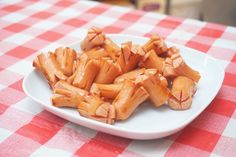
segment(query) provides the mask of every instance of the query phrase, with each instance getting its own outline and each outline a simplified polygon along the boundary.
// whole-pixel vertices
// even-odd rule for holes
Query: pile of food
[[[97,27],[93,27],[88,30],[87,35],[81,43],[81,48],[82,52],[77,53],[74,49],[68,47],[62,48],[58,48],[53,52],[43,53],[39,54],[33,62],[33,66],[47,79],[48,83],[53,91],[53,95],[51,99],[53,105],[57,107],[69,107],[77,109],[80,115],[92,119],[110,124],[120,120],[124,120],[130,117],[137,107],[149,98],[157,108],[163,105],[168,105],[171,109],[180,110],[188,109],[192,103],[192,99],[196,90],[196,84],[200,78],[200,74],[187,65],[181,56],[179,50],[174,47],[167,47],[163,39],[158,36],[152,36],[146,44],[142,45],[137,45],[129,41],[125,42],[120,45],[116,44]]]

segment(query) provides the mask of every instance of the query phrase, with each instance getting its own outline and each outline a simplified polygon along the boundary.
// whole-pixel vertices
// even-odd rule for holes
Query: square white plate
[[[75,109],[58,108],[51,105],[50,98],[52,93],[45,79],[35,70],[25,77],[23,83],[23,88],[26,94],[48,111],[67,120],[92,129],[110,134],[133,139],[152,139],[164,137],[174,133],[182,129],[199,115],[210,103],[216,95],[222,84],[224,77],[224,69],[218,64],[217,60],[201,52],[179,45],[167,43],[168,46],[175,46],[181,50],[181,54],[187,63],[193,68],[199,71],[201,75],[201,78],[197,86],[198,89],[193,99],[192,105],[190,109],[183,111],[176,111],[172,110],[166,105],[159,108],[155,108],[152,103],[148,101],[140,105],[133,115],[128,120],[121,122],[116,122],[113,126],[82,117]],[[132,41],[137,44],[144,44],[148,40],[147,38],[125,35],[108,35],[115,43],[120,44],[126,41]],[[71,47],[75,48],[78,52],[80,49],[80,42],[72,45]]]

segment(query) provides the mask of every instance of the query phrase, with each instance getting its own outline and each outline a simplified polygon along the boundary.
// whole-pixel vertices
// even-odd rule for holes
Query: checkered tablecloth
[[[180,157],[187,156],[211,156],[213,157],[224,156],[232,157],[236,155],[236,35],[236,28],[232,27],[197,21],[198,20],[184,19],[153,13],[148,13],[116,6],[111,6],[91,1],[55,0],[42,1],[34,0],[21,1],[17,0],[1,0],[0,3],[0,156],[8,157],[43,156],[86,156],[91,157],[95,156],[102,157],[125,156],[130,157],[151,156],[155,157],[160,156],[176,156]],[[225,68],[225,77],[223,85],[216,97],[206,110],[193,122],[180,132],[171,136],[160,139],[143,141],[126,139],[99,132],[71,123],[52,114],[44,110],[36,103],[26,96],[22,89],[22,81],[24,76],[32,70],[31,62],[37,52],[45,50],[52,50],[57,47],[70,44],[81,39],[90,26],[97,26],[103,28],[104,32],[109,33],[116,33],[133,34],[139,36],[150,36],[150,34],[158,33],[168,41],[185,45],[192,48],[197,49],[219,59],[220,64]]]

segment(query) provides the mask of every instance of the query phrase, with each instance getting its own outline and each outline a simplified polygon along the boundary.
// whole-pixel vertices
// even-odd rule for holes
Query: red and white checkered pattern
[[[148,13],[116,6],[112,6],[90,1],[62,0],[45,1],[31,0],[24,1],[18,0],[0,1],[0,156],[22,157],[29,156],[97,156],[101,157],[108,156],[126,156],[130,157],[151,156],[155,157],[160,156],[226,156],[230,157],[235,156],[236,140],[236,28],[230,27],[189,19],[185,19],[152,13]],[[32,69],[31,62],[36,53],[43,50],[53,49],[58,46],[68,45],[79,40],[83,37],[87,30],[90,26],[95,26],[102,27],[106,33],[119,33],[132,34],[140,36],[147,36],[158,33],[169,41],[182,44],[195,49],[202,51],[219,59],[220,64],[225,68],[226,73],[223,85],[217,96],[210,105],[200,116],[184,129],[176,134],[166,138],[155,140],[143,141],[139,141],[121,138],[98,132],[74,124],[60,118],[42,109],[34,102],[25,95],[21,87],[23,77]]]

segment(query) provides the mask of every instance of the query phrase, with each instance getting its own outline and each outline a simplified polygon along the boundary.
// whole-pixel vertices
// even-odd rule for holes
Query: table
[[[0,98],[0,156],[22,157],[29,156],[94,156],[104,157],[123,156],[133,157],[148,156],[172,156],[227,156],[231,157],[236,155],[236,62],[236,27],[226,26],[189,19],[183,19],[160,14],[144,12],[116,6],[111,6],[97,2],[87,1],[60,0],[50,1],[26,0],[28,1],[14,0],[0,1]],[[25,95],[21,87],[23,78],[28,73],[32,70],[31,61],[35,57],[36,53],[45,50],[52,50],[57,47],[70,44],[81,39],[88,28],[94,25],[103,28],[105,33],[117,33],[132,34],[140,36],[150,36],[150,34],[157,33],[164,37],[168,41],[185,45],[192,48],[197,49],[218,59],[220,63],[225,69],[225,77],[223,85],[216,97],[206,110],[195,120],[183,130],[171,136],[161,139],[142,141],[122,138],[95,131],[69,122],[54,115],[44,110],[37,104]]]

